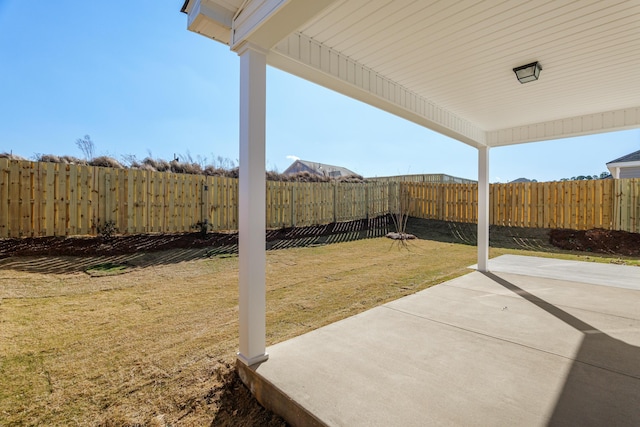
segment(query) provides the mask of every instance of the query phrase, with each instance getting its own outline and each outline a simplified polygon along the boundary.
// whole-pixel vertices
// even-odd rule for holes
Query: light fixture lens
[[[514,68],[513,70],[516,75],[517,79],[522,83],[532,82],[530,81],[538,80],[541,69],[539,62],[535,62],[529,64]]]

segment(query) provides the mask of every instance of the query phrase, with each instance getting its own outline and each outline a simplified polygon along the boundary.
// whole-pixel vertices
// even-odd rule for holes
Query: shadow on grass
[[[407,231],[420,239],[451,243],[465,244],[475,246],[477,245],[477,225],[473,223],[465,223],[413,218],[409,218],[407,225]],[[511,249],[517,249],[544,252],[560,252],[560,250],[552,245],[549,240],[549,229],[526,228],[519,227],[490,226],[489,235],[491,247]]]
[[[83,272],[94,266],[108,263],[125,265],[129,270],[157,265],[172,264],[215,256],[232,256],[238,253],[237,233],[209,233],[204,237],[198,233],[183,234],[122,236],[106,241],[99,238],[72,238],[0,239],[0,269],[12,269],[20,271],[53,274]],[[324,225],[268,230],[265,236],[267,250],[273,250],[302,247],[309,247],[381,237],[394,229],[389,215],[369,219],[334,223]],[[419,239],[476,246],[477,242],[477,228],[475,224],[413,218],[409,218],[406,231]],[[549,242],[550,229],[540,229],[516,227],[490,226],[490,247],[557,253],[564,252]]]
[[[173,264],[216,256],[235,256],[238,252],[238,233],[210,233],[204,238],[197,233],[175,235],[146,235],[124,236],[110,240],[81,238],[6,239],[2,242],[0,256],[7,256],[0,260],[0,269],[9,269],[21,271],[48,274],[62,274],[84,272],[96,266],[108,264],[126,266],[124,272],[156,265]],[[335,223],[325,225],[269,230],[265,237],[267,250],[273,250],[302,247],[309,247],[381,237],[388,232],[391,225],[389,215],[370,219]]]

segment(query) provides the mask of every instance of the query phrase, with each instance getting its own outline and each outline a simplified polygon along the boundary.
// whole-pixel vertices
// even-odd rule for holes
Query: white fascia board
[[[607,165],[610,171],[613,168],[621,168],[636,167],[640,167],[640,161],[631,161],[627,162],[623,162],[609,163]]]
[[[487,139],[488,145],[493,147],[532,142],[565,138],[631,129],[640,127],[640,106],[618,110],[609,111],[539,123],[487,132]]]
[[[223,43],[228,45],[231,38],[231,31],[232,23],[235,12],[217,3],[204,0],[192,0],[189,4],[187,9],[188,21],[187,28],[191,31]]]
[[[231,48],[233,49],[243,41],[247,39],[250,34],[256,31],[259,26],[267,22],[269,16],[275,14],[278,8],[283,6],[286,0],[249,0],[239,12],[234,19],[232,25],[232,35]]]
[[[485,132],[472,123],[443,108],[357,62],[326,46],[300,33],[294,33],[274,47],[269,53],[267,61],[272,66],[371,105],[477,148],[485,146]]]
[[[282,40],[301,27],[336,0],[249,0],[234,18],[232,28],[232,39],[230,45],[232,50],[237,51],[241,44],[249,42],[265,50],[269,50]]]

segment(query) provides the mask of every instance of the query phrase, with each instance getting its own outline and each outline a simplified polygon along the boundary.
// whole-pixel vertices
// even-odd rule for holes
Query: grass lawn
[[[282,425],[281,421],[239,395],[246,393],[233,378],[232,369],[238,342],[237,305],[238,262],[235,256],[220,257],[173,263],[165,255],[162,263],[151,267],[122,269],[117,266],[101,266],[102,274],[75,273],[46,274],[4,269],[0,273],[0,425],[199,425],[243,424]],[[279,342],[466,273],[467,267],[476,262],[476,247],[467,245],[423,240],[410,241],[407,251],[384,237],[316,247],[269,251],[267,257],[267,344]],[[507,253],[547,256],[551,254],[492,248],[491,256]],[[610,262],[607,258],[552,254],[564,258]]]

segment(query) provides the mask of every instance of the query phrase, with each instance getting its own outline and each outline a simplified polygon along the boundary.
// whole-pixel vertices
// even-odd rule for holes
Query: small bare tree
[[[400,183],[396,183],[395,189],[396,195],[394,202],[395,209],[391,209],[391,217],[396,230],[387,234],[387,237],[397,241],[399,248],[404,248],[408,249],[407,241],[417,238],[415,236],[406,232],[407,224],[411,211],[414,206],[414,202],[411,198],[406,188]]]
[[[80,138],[76,140],[76,145],[85,156],[85,160],[90,161],[94,159],[95,151],[95,144],[91,139],[89,135],[85,135],[84,138]]]

